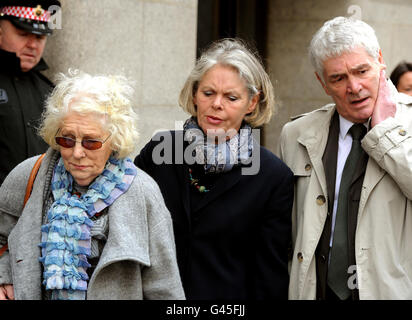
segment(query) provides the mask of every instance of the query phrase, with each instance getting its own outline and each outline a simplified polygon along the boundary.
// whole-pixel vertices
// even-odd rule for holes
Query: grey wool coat
[[[154,180],[139,169],[137,174],[127,192],[120,196],[108,209],[109,225],[108,238],[98,263],[88,283],[87,299],[185,299],[176,260],[175,245],[171,218],[158,187]],[[40,255],[41,228],[43,209],[43,195],[46,175],[53,150],[49,149],[42,163],[35,181],[30,199],[22,211],[25,190],[30,172],[38,156],[26,160],[17,166],[8,176],[0,188],[0,240],[4,242],[8,238],[9,250],[0,259],[0,284],[14,284],[15,299],[41,299],[42,268],[38,259]]]

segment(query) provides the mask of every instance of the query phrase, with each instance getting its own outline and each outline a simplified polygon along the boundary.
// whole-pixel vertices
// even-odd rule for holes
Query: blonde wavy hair
[[[119,75],[98,75],[94,76],[77,70],[69,70],[67,75],[62,73],[58,75],[56,86],[46,101],[45,110],[42,115],[42,120],[39,130],[39,134],[44,140],[48,144],[54,149],[59,150],[59,146],[55,142],[55,135],[60,128],[66,115],[72,112],[83,114],[94,114],[99,118],[104,118],[103,128],[111,134],[111,148],[115,157],[119,158],[123,158],[135,152],[137,145],[138,138],[137,123],[138,118],[132,106],[132,98],[134,91],[128,79]]]
[[[259,55],[248,48],[246,44],[240,39],[228,38],[216,41],[210,45],[197,61],[195,66],[188,77],[180,93],[179,100],[179,104],[182,109],[193,116],[197,116],[197,111],[193,101],[194,96],[198,88],[199,83],[207,71],[216,65],[222,65],[231,67],[237,70],[240,78],[244,80],[249,94],[249,99],[251,99],[257,94],[259,94],[259,101],[254,111],[244,117],[244,121],[254,127],[258,127],[269,122],[275,110],[275,105],[274,90],[271,81],[262,64]]]

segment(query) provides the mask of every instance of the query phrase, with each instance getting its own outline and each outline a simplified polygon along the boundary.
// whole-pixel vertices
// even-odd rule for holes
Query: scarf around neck
[[[214,137],[211,139],[207,137],[197,123],[197,118],[192,116],[185,123],[183,127],[184,133],[184,139],[189,142],[189,147],[193,148],[193,152],[194,162],[198,164],[203,164],[206,173],[220,173],[230,171],[234,166],[249,163],[253,150],[253,140],[252,129],[248,124],[244,123],[239,130],[236,135],[222,143],[216,145]]]
[[[91,238],[90,231],[93,224],[92,217],[96,214],[112,204],[119,196],[127,191],[137,173],[137,169],[129,158],[121,159],[110,157],[103,171],[88,188],[87,192],[79,197],[73,193],[74,179],[64,166],[63,159],[59,159],[54,169],[51,185],[51,189],[55,200],[47,214],[47,223],[41,227],[42,235],[42,240],[40,244],[42,255],[39,259],[44,266],[43,283],[46,289],[52,291],[51,299],[85,300],[86,296],[88,277],[86,270],[90,265],[87,260],[91,250]]]

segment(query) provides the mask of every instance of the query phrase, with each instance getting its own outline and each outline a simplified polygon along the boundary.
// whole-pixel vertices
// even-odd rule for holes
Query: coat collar
[[[148,267],[151,265],[149,249],[149,238],[148,229],[137,221],[136,214],[124,214],[125,211],[130,212],[137,211],[141,214],[146,214],[138,209],[140,204],[135,202],[129,197],[119,197],[116,201],[111,204],[108,211],[109,223],[109,232],[107,241],[103,250],[96,268],[91,277],[88,284],[88,290],[93,290],[97,278],[101,275],[104,268],[116,261],[125,260],[134,261],[144,266]],[[136,188],[132,184],[128,191],[132,194],[138,194],[141,188]]]
[[[298,142],[305,146],[310,148],[312,151],[316,151],[323,150],[325,146],[328,135],[329,125],[332,117],[336,109],[334,104],[329,104],[319,109],[314,111],[320,115],[316,118],[316,126],[308,126],[297,138]],[[319,131],[319,128],[326,128],[326,130]]]
[[[312,164],[313,169],[318,177],[321,185],[322,191],[327,194],[326,178],[322,158],[326,145],[328,137],[330,124],[332,117],[335,112],[335,104],[329,104],[313,112],[320,112],[320,116],[317,117],[316,122],[316,126],[310,126],[297,137],[297,141],[306,148],[309,157]],[[319,128],[323,128],[320,131]]]
[[[18,58],[14,52],[5,51],[0,49],[0,61],[2,61],[2,66],[7,70],[12,73],[16,75],[22,74],[26,74],[21,70],[20,62],[20,59]],[[41,58],[38,64],[32,69],[29,71],[43,71],[48,69],[48,65],[46,63],[43,58]]]

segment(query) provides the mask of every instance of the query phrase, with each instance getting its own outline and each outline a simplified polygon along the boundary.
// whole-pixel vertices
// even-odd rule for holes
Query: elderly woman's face
[[[83,147],[81,143],[82,139],[93,139],[103,141],[109,137],[109,133],[103,130],[103,119],[95,115],[91,114],[87,115],[75,113],[69,113],[63,120],[58,136],[67,137],[77,141],[74,147],[70,148],[60,147],[60,152],[63,159],[66,170],[69,171],[77,183],[81,186],[87,186],[98,176],[102,173],[112,151],[110,142],[110,138],[103,144],[101,148],[94,150],[89,150]]]
[[[221,65],[216,65],[209,70],[205,74],[199,83],[199,85],[194,97],[194,104],[197,105],[197,114],[198,124],[207,135],[209,130],[214,131],[218,129],[223,129],[228,136],[231,136],[229,130],[234,129],[237,133],[245,116],[245,115],[251,112],[255,109],[258,99],[257,94],[254,98],[249,99],[248,91],[245,84],[244,80],[240,78],[236,70],[230,67]]]

